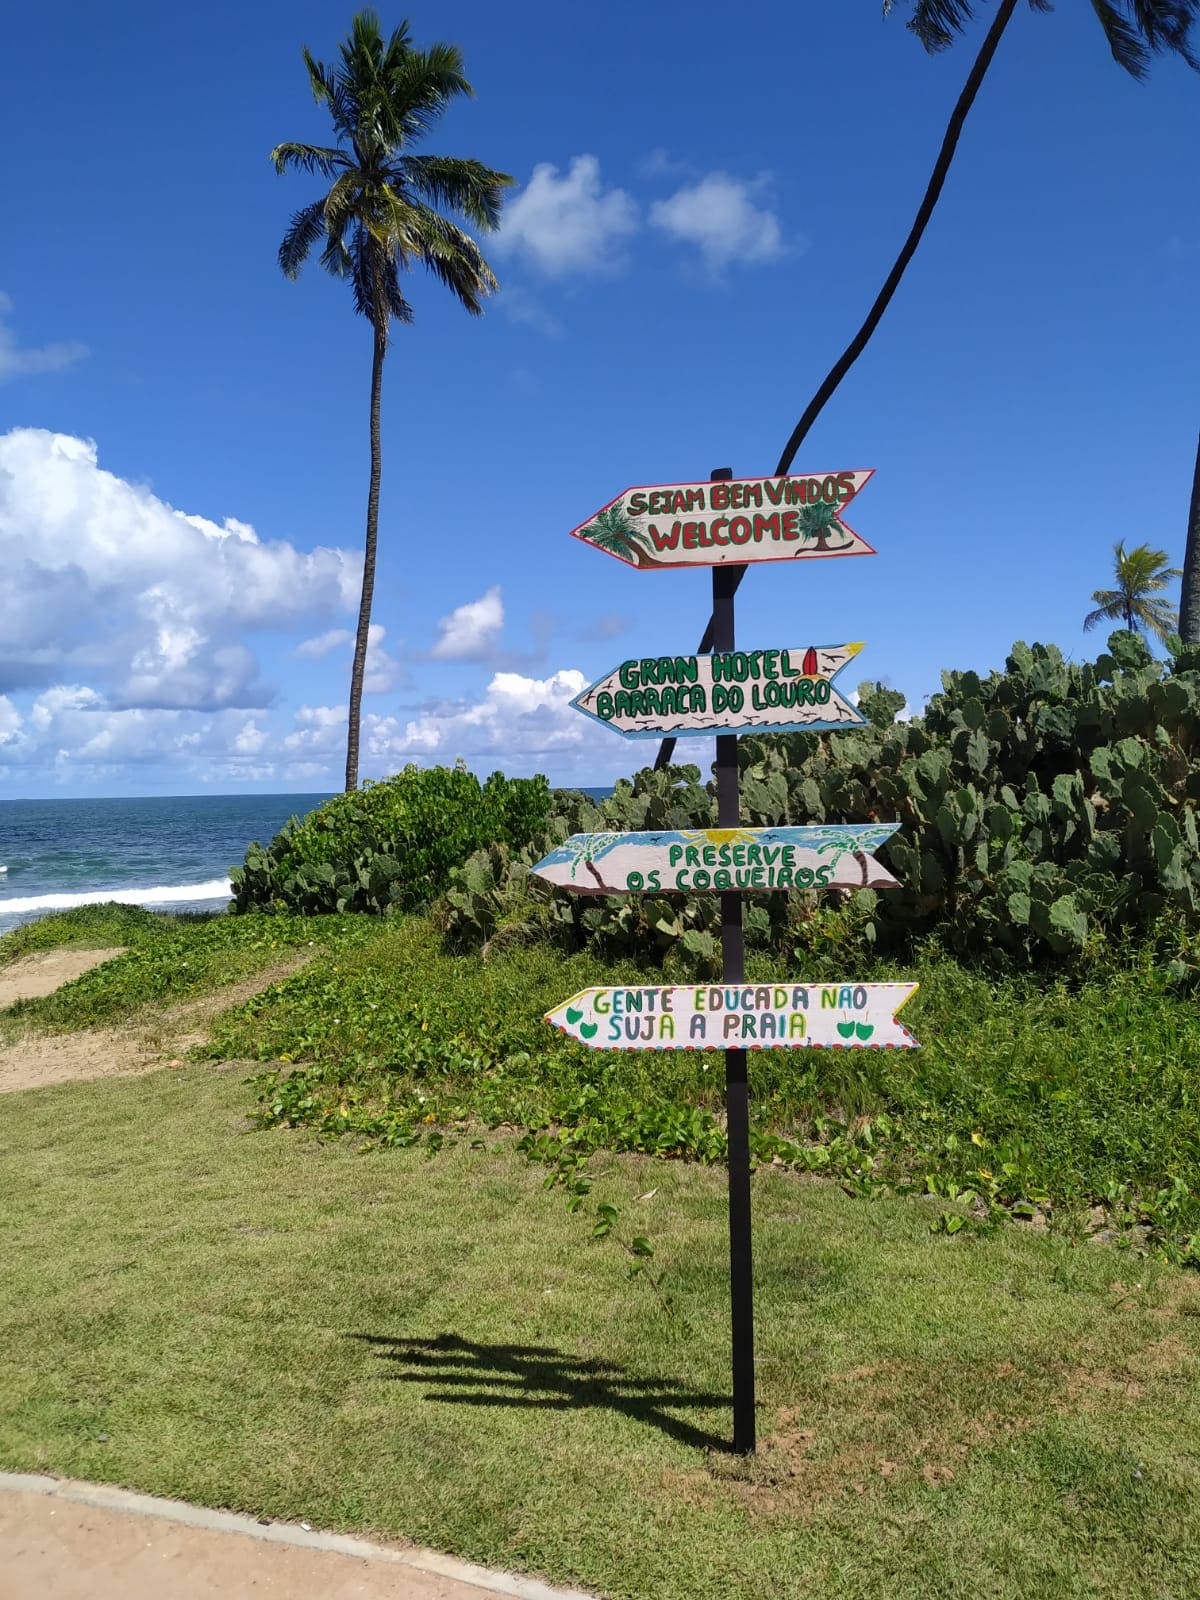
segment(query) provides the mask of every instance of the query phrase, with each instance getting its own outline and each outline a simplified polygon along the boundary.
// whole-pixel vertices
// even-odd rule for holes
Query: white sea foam
[[[228,899],[232,894],[229,878],[220,878],[198,884],[105,890],[79,893],[52,893],[20,898],[0,898],[0,917],[39,911],[65,910],[81,906],[114,902],[142,906],[177,904]]]

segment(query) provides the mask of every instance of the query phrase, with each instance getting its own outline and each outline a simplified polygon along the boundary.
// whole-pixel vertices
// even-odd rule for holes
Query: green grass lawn
[[[463,1137],[429,1160],[419,1147],[359,1154],[353,1140],[319,1142],[310,1130],[250,1131],[244,1073],[199,1063],[139,1078],[8,1094],[1,1119],[0,1459],[5,1467],[76,1475],[271,1516],[394,1535],[639,1600],[796,1596],[838,1600],[1055,1600],[1055,1596],[1177,1600],[1200,1592],[1200,1294],[1196,1278],[1161,1262],[1008,1227],[981,1238],[932,1236],[928,1202],[886,1196],[867,1203],[795,1172],[764,1168],[754,1178],[761,1455],[748,1465],[713,1447],[729,1432],[725,1181],[719,1168],[633,1156],[601,1158],[596,1191],[652,1235],[675,1309],[669,1314],[610,1241],[598,1242],[503,1136],[477,1148]]]

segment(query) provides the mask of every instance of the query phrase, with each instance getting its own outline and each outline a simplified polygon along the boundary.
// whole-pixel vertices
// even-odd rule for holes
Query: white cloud
[[[318,755],[331,755],[346,747],[347,706],[317,706],[301,705],[294,714],[295,729],[281,740],[283,750],[291,754]]]
[[[15,742],[20,732],[23,722],[21,714],[6,696],[0,695],[0,747]]]
[[[494,655],[504,620],[504,612],[501,588],[493,585],[480,599],[461,605],[439,621],[437,639],[429,654],[434,658],[442,660],[473,661],[487,660]]]
[[[209,782],[216,770],[231,776],[249,776],[244,764],[267,748],[272,740],[266,730],[235,710],[210,713],[173,709],[114,708],[93,688],[77,685],[56,685],[36,697],[22,726],[18,716],[11,740],[5,740],[4,730],[14,722],[0,697],[0,765],[23,773],[54,774],[59,781],[70,785],[94,782],[133,766],[152,766]]]
[[[368,645],[364,673],[363,693],[369,694],[386,692],[407,681],[407,677],[397,660],[382,647],[386,634],[386,629],[383,625],[371,624],[368,631]]]
[[[82,685],[58,685],[38,696],[32,706],[29,719],[34,728],[43,733],[50,728],[56,719],[67,713],[90,710],[103,705],[102,697],[89,687]]]
[[[366,694],[385,692],[406,682],[408,678],[398,660],[382,648],[387,629],[383,625],[372,623],[368,631],[368,647],[364,673],[363,689]],[[355,634],[347,629],[334,629],[304,641],[294,649],[295,655],[308,659],[321,659],[335,651],[344,651],[347,663],[351,660]]]
[[[655,202],[650,209],[650,224],[681,241],[698,246],[707,266],[716,272],[733,263],[767,263],[779,259],[785,252],[780,225],[774,212],[755,203],[767,183],[763,177],[747,183],[719,170],[681,188],[666,200]]]
[[[551,277],[614,271],[624,264],[623,243],[639,226],[637,203],[621,188],[603,188],[597,157],[585,154],[574,157],[565,175],[553,163],[538,163],[526,187],[506,204],[502,228],[495,242],[501,253],[527,256],[539,270]]]
[[[484,699],[474,704],[450,705],[425,711],[411,720],[374,716],[364,719],[364,743],[369,759],[389,771],[417,757],[440,762],[464,759],[537,758],[556,752],[573,752],[588,741],[592,727],[569,702],[587,686],[588,680],[576,669],[563,669],[540,681],[514,672],[498,672],[490,679]]]
[[[288,630],[357,605],[362,558],[348,551],[321,547],[306,553],[281,540],[262,541],[250,526],[231,517],[222,523],[174,508],[147,489],[100,469],[94,442],[31,428],[16,428],[0,437],[0,692],[86,677],[115,708],[192,709],[263,705],[273,693],[259,681],[258,661],[241,640],[245,630]]]
[[[253,720],[248,720],[232,740],[230,748],[236,755],[255,756],[260,754],[268,742],[269,737],[264,729],[255,724]]]
[[[310,659],[321,659],[335,649],[353,643],[354,635],[349,629],[331,629],[320,635],[301,642],[294,651],[297,656]]]
[[[0,290],[0,384],[19,377],[60,371],[86,356],[88,352],[86,346],[76,341],[60,341],[37,348],[19,348],[14,332],[5,321],[14,308],[11,298]]]

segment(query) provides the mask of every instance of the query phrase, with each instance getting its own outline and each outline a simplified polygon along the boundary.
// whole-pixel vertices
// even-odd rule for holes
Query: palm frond
[[[934,53],[948,47],[975,16],[975,0],[914,0],[911,17],[906,25],[920,40],[928,52]],[[883,10],[885,17],[894,8],[895,0],[884,0]]]
[[[286,276],[295,279],[314,245],[324,232],[324,202],[316,201],[295,213],[278,251],[279,265]]]
[[[1117,622],[1124,628],[1125,622],[1123,612],[1120,608],[1102,607],[1087,614],[1084,619],[1083,628],[1084,632],[1090,632],[1101,622]]]
[[[474,90],[462,71],[462,55],[457,46],[436,42],[425,51],[411,51],[396,62],[388,77],[388,86],[402,138],[406,142],[417,142],[432,128],[452,100],[459,97],[473,97]]]
[[[1191,47],[1190,30],[1200,10],[1200,0],[1129,0],[1133,17],[1151,52],[1158,54],[1176,53],[1191,67],[1200,71],[1200,65]]]
[[[452,290],[466,309],[474,315],[482,314],[482,299],[497,289],[496,278],[475,241],[454,223],[427,206],[410,204],[402,207],[403,219],[413,243],[413,251],[443,284]]]
[[[306,46],[302,51],[302,57],[309,74],[310,86],[317,104],[331,101],[336,89],[336,76],[333,69],[315,59]]]
[[[457,212],[479,227],[489,231],[498,227],[504,189],[516,182],[511,176],[497,172],[474,160],[426,155],[405,155],[398,164],[398,174],[405,185],[431,203]]]
[[[1091,0],[1092,6],[1108,41],[1114,60],[1134,77],[1140,80],[1145,78],[1149,69],[1150,52],[1136,25],[1124,16],[1110,0]]]
[[[326,233],[332,238],[341,238],[359,209],[363,188],[363,174],[358,168],[352,168],[342,173],[328,191],[323,202]]]
[[[286,142],[273,148],[269,158],[274,165],[277,173],[281,174],[290,168],[299,168],[310,173],[317,172],[326,177],[331,177],[348,164],[348,159],[343,151],[333,148],[316,146],[293,142]]]

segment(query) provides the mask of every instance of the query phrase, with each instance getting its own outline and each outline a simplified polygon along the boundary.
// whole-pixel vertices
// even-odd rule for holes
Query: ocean
[[[290,817],[305,814],[330,797],[325,794],[258,795],[0,801],[0,897],[0,933],[47,912],[113,900],[165,910],[223,910],[230,899],[229,868],[241,863],[250,842],[267,843]],[[585,790],[597,799],[612,792],[608,787]]]
[[[46,912],[114,899],[164,910],[224,909],[229,899],[229,868],[242,862],[248,843],[268,841],[291,816],[304,814],[329,797],[323,794],[285,794],[98,799],[0,800],[0,900],[0,933]]]

